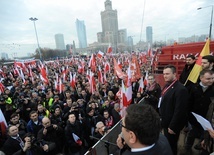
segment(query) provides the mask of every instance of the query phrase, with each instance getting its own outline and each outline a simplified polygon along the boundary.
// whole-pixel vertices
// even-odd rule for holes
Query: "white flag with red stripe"
[[[6,120],[1,109],[0,110],[0,125],[1,131],[3,135],[6,135],[6,128],[8,127],[7,124]]]
[[[100,60],[103,56],[105,54],[103,52],[99,50],[98,54],[97,55],[97,56]]]
[[[103,78],[102,71],[100,66],[98,66],[98,70],[99,68],[98,73],[98,79],[99,83],[103,84],[104,82],[103,83]]]

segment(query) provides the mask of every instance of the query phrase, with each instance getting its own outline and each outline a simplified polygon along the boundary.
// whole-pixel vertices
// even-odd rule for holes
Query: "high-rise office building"
[[[86,31],[86,30],[85,26],[84,21],[83,21],[76,19],[76,26],[77,32],[79,43],[79,48],[86,48],[87,46]]]
[[[117,10],[113,10],[112,7],[112,2],[109,0],[107,0],[104,2],[105,6],[105,10],[101,12],[102,31],[97,33],[97,39],[99,43],[109,43],[116,48],[117,44],[120,43],[126,43],[127,39],[127,34],[126,29],[118,30],[118,21]]]
[[[1,52],[1,59],[8,60],[9,58],[7,53],[3,52],[2,54]]]
[[[153,40],[153,35],[152,26],[147,26],[146,29],[146,40],[148,44],[149,42],[152,46]]]
[[[65,50],[65,47],[64,38],[63,34],[56,34],[55,37],[56,48],[61,50]]]

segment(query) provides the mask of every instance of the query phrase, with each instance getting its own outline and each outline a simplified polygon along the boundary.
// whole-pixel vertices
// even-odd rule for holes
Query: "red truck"
[[[198,57],[202,50],[206,42],[205,41],[203,42],[198,42],[182,44],[176,44],[169,46],[162,47],[162,48],[157,50],[157,53],[154,58],[154,63],[153,72],[155,73],[157,82],[162,86],[164,86],[164,81],[162,73],[163,71],[163,67],[169,64],[176,66],[177,72],[177,78],[179,78],[179,76],[183,69],[185,65],[185,60],[187,55],[192,54],[196,56],[196,58]],[[210,41],[210,52],[213,56],[214,52],[214,41]]]

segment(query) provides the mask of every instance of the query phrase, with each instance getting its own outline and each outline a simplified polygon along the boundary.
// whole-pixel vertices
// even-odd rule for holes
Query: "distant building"
[[[56,34],[55,37],[56,49],[65,50],[65,47],[64,38],[63,34]]]
[[[77,32],[79,43],[79,48],[86,48],[87,46],[86,32],[86,28],[84,23],[85,22],[77,19],[76,20],[76,26]]]
[[[127,45],[129,46],[133,46],[133,37],[132,36],[128,36],[127,41]]]
[[[151,44],[152,46],[153,40],[153,31],[151,26],[147,26],[146,29],[146,42]]]
[[[107,43],[111,44],[112,47],[117,48],[117,44],[119,43],[126,44],[127,42],[127,34],[126,29],[124,29],[118,30],[118,21],[117,10],[113,10],[112,7],[112,3],[110,0],[106,0],[104,4],[105,4],[105,10],[101,12],[102,31],[97,33],[97,39],[98,43]]]
[[[1,59],[8,60],[9,59],[8,54],[3,52],[2,54],[1,52]]]

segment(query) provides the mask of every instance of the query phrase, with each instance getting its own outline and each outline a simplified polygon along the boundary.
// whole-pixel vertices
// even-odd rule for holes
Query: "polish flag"
[[[40,61],[41,66],[39,66],[40,72],[40,77],[42,81],[46,84],[50,83],[49,82],[49,80],[48,80],[46,71],[44,66]]]
[[[103,80],[102,71],[100,66],[98,66],[99,71],[98,72],[98,79],[99,83],[103,84],[104,83]]]
[[[104,53],[101,51],[99,51],[97,55],[97,57],[101,59],[103,57]]]
[[[90,59],[89,64],[90,65],[88,65],[94,73],[95,71],[96,73],[96,61],[93,53]]]
[[[120,67],[121,70],[122,68],[122,64],[118,58],[118,62],[117,62],[119,67]]]
[[[0,126],[2,134],[2,135],[6,136],[6,133],[7,123],[3,114],[2,110],[0,108]]]
[[[144,85],[144,81],[142,76],[139,82],[139,87],[138,92],[143,93]]]
[[[111,52],[113,51],[111,46],[109,44],[108,50],[107,48],[107,53],[109,54],[113,53]]]
[[[89,81],[90,85],[90,91],[93,95],[96,90],[96,85],[94,75],[94,73],[90,71],[90,77]]]
[[[115,59],[116,58],[113,58],[114,62],[114,73],[121,79],[123,79],[127,77],[128,76],[124,73],[122,71],[118,65]]]
[[[104,67],[104,71],[105,73],[110,72],[110,64],[107,62],[105,62]]]
[[[73,88],[75,88],[76,80],[76,74],[75,72],[72,77],[72,73],[70,71],[70,86]]]
[[[0,94],[4,93],[5,87],[0,81]]]

